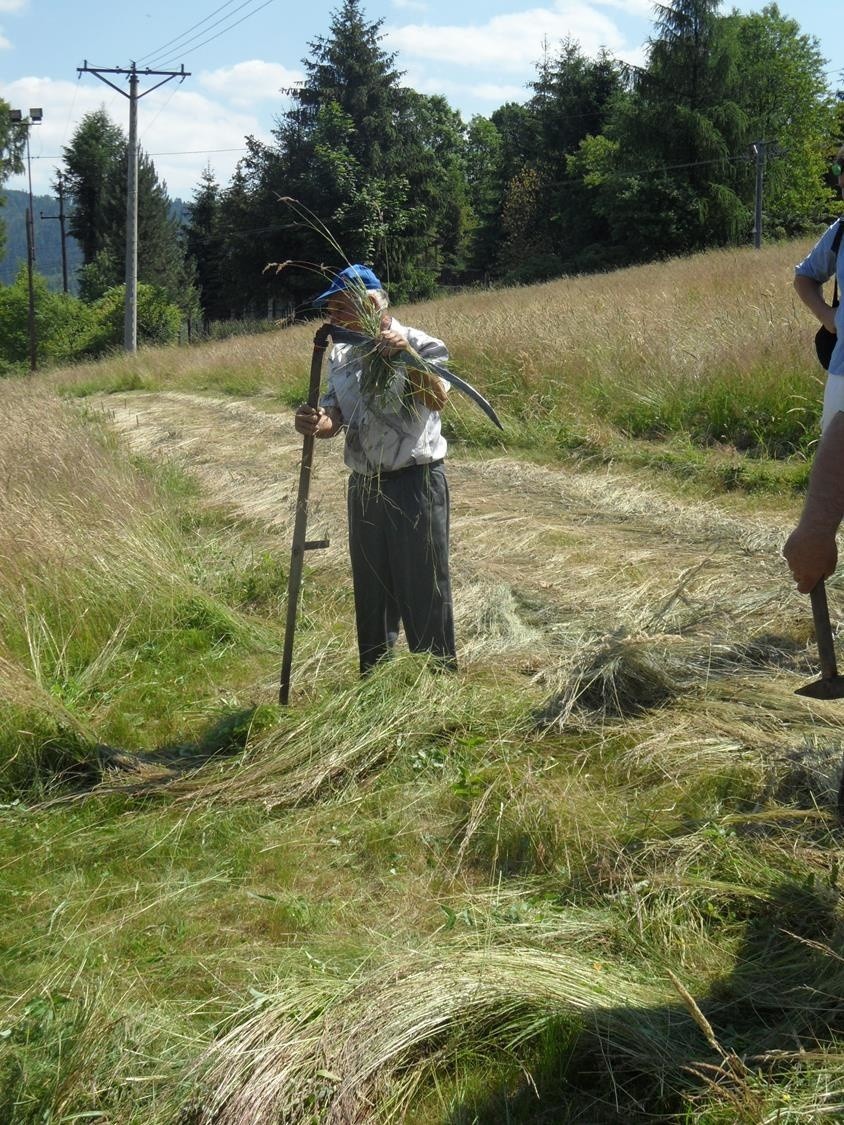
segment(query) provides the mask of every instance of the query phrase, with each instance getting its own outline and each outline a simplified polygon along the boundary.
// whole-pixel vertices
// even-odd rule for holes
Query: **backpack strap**
[[[834,237],[831,249],[836,259],[836,265],[833,300],[832,305],[836,307],[839,303],[838,290],[837,264],[837,260],[842,240],[842,236],[844,236],[844,215],[838,219],[838,227]]]

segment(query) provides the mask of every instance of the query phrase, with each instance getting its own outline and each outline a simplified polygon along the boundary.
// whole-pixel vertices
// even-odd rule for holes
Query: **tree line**
[[[311,269],[364,260],[388,281],[394,299],[420,298],[447,284],[524,283],[749,241],[753,229],[757,169],[752,145],[764,153],[764,222],[767,237],[791,236],[828,221],[841,205],[826,167],[843,134],[842,98],[828,89],[819,44],[772,3],[752,13],[720,12],[720,0],[678,0],[658,6],[644,65],[636,69],[603,52],[588,58],[573,39],[545,46],[526,100],[465,121],[444,97],[425,95],[405,86],[394,55],[383,48],[382,20],[368,20],[361,0],[341,0],[325,35],[310,42],[303,83],[283,92],[288,100],[268,143],[246,137],[246,153],[228,184],[220,186],[210,168],[202,175],[180,226],[150,159],[141,153],[139,196],[139,277],[192,318],[210,321],[266,315],[267,309],[302,309],[321,283]],[[80,295],[87,303],[102,300],[123,278],[127,140],[102,109],[85,117],[63,154],[72,234],[81,244]],[[7,174],[21,158],[0,102],[0,145]],[[280,271],[264,269],[269,261],[295,263]]]

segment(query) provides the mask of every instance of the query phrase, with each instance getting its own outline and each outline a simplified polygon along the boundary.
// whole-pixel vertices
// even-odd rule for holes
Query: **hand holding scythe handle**
[[[289,696],[295,629],[305,550],[329,546],[327,541],[306,542],[309,489],[315,437],[307,434],[303,439],[303,444],[288,583],[286,625],[280,682],[279,700],[282,705],[287,706]],[[332,325],[324,324],[315,332],[307,403],[314,409],[318,404],[322,364]]]

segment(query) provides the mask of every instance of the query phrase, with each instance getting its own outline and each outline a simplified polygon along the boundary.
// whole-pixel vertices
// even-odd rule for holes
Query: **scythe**
[[[329,544],[328,540],[306,540],[309,491],[315,437],[307,434],[303,439],[290,566],[288,580],[286,624],[280,681],[279,701],[281,705],[287,706],[289,697],[295,629],[305,550],[325,549]],[[314,337],[307,404],[315,409],[318,404],[322,365],[328,339],[331,335],[332,325],[324,324],[317,331]]]
[[[279,700],[282,705],[288,705],[296,620],[305,550],[328,548],[329,540],[306,540],[309,489],[315,437],[308,435],[303,438],[303,445],[288,583],[287,614],[280,683]],[[329,336],[334,342],[373,346],[374,341],[359,333],[326,322],[315,333],[307,404],[315,409],[318,404],[322,364]],[[476,389],[441,365],[412,354],[402,356],[406,365],[435,372],[473,400],[499,429],[504,429],[492,406]]]

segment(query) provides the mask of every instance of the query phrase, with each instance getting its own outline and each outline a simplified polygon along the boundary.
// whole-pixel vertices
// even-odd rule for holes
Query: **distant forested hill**
[[[58,219],[42,219],[41,214],[58,216],[59,208],[58,199],[51,196],[33,196],[34,235],[35,239],[35,265],[37,272],[46,278],[50,288],[59,292],[62,287],[62,275],[60,225]],[[5,223],[6,233],[5,256],[0,261],[0,283],[8,284],[13,281],[21,264],[25,264],[27,260],[26,227],[25,219],[28,197],[27,192],[10,190],[3,193],[4,204],[0,210],[0,219]],[[75,291],[75,273],[82,261],[81,251],[76,241],[68,235],[67,244],[68,266],[68,278],[71,291]]]
[[[59,216],[59,200],[51,196],[33,196],[36,260],[36,270],[46,278],[50,288],[59,292],[62,287],[60,224],[57,219],[41,219],[41,214]],[[10,190],[0,194],[5,203],[0,209],[0,218],[6,226],[6,254],[0,261],[0,284],[10,284],[14,279],[21,264],[26,264],[27,256],[25,216],[28,198],[27,192]],[[75,239],[68,235],[67,244],[69,286],[72,293],[76,291],[76,271],[82,263],[81,249]],[[185,204],[179,199],[171,201],[171,212],[181,225],[185,222]]]

